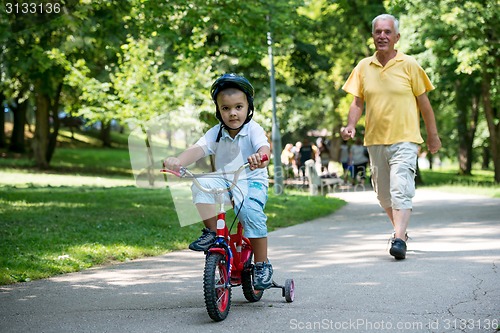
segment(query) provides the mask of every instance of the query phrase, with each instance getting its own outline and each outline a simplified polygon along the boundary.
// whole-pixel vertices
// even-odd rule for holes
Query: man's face
[[[400,37],[400,33],[395,33],[394,22],[391,20],[379,20],[375,22],[374,31],[372,35],[376,49],[381,52],[385,52],[394,50],[394,46],[398,41]]]

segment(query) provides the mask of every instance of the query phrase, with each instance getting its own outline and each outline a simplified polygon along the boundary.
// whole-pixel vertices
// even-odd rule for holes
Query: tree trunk
[[[500,116],[498,107],[493,107],[491,103],[491,97],[490,80],[487,76],[483,79],[482,90],[483,104],[488,125],[490,135],[490,139],[491,155],[493,161],[494,167],[494,176],[495,182],[500,183]]]
[[[429,169],[432,170],[433,170],[433,163],[434,157],[433,159],[433,154],[430,153],[430,151],[427,155],[427,159],[429,163]]]
[[[103,147],[111,147],[111,121],[101,121],[101,129],[100,138],[102,142]]]
[[[46,169],[49,167],[49,162],[47,159],[47,151],[49,140],[50,129],[49,118],[49,110],[50,102],[48,96],[42,93],[40,87],[35,87],[35,102],[36,106],[35,119],[35,131],[32,144],[34,157],[37,168]]]
[[[4,103],[5,97],[2,92],[1,94],[0,92],[0,148],[6,148],[7,146],[6,142],[5,127],[5,115],[3,103]]]
[[[472,104],[468,100],[471,92],[461,86],[463,82],[457,80],[456,87],[456,103],[458,115],[457,120],[458,138],[459,144],[458,151],[459,171],[461,175],[471,175],[472,165],[473,138],[474,138],[478,120],[478,109],[477,96],[473,95],[471,100]],[[469,104],[471,107],[471,114],[469,119],[469,117]]]
[[[419,166],[418,160],[418,156],[417,159],[415,174],[415,185],[417,186],[421,186],[425,184],[424,180],[423,180]]]
[[[483,146],[482,149],[482,169],[484,170],[488,170],[489,168],[490,161],[491,155],[489,146]]]
[[[166,134],[167,135],[168,147],[168,148],[172,148],[172,141],[173,131],[169,129]]]
[[[53,101],[50,106],[50,112],[51,118],[53,122],[52,130],[49,134],[48,144],[47,148],[46,157],[48,163],[50,163],[56,148],[58,135],[59,130],[61,121],[60,120],[58,113],[60,97],[63,85],[62,81],[57,87],[56,94]]]
[[[151,133],[150,130],[145,130],[146,135],[145,144],[146,142],[147,152],[147,158],[148,164],[147,169],[148,181],[150,186],[154,186],[155,177],[154,176],[155,172],[154,167],[155,169],[155,163],[151,145],[152,141]]]
[[[474,159],[473,156],[473,143],[477,127],[479,115],[479,106],[481,95],[472,95],[472,100],[471,109],[472,113],[470,118],[468,132],[469,143],[468,147],[468,156],[469,156],[467,164],[467,174],[471,174],[472,170],[472,164]]]
[[[17,153],[26,153],[25,140],[25,128],[27,115],[26,115],[29,103],[28,98],[24,102],[20,103],[16,103],[16,106],[11,108],[13,115],[13,129],[11,135],[10,143],[9,147],[9,151]]]

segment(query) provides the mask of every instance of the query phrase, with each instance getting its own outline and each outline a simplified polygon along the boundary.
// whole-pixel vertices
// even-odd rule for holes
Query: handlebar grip
[[[265,162],[265,161],[269,160],[269,158],[267,154],[263,154],[261,157],[261,162]]]
[[[166,170],[165,168],[160,170],[160,173],[170,173],[178,177],[181,177],[181,173],[173,170],[167,169]]]

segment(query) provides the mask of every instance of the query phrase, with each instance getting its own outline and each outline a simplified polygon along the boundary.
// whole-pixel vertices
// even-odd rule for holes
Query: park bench
[[[336,186],[344,184],[341,178],[333,176],[324,178],[319,175],[316,168],[316,164],[314,160],[310,159],[305,162],[306,174],[308,181],[309,187],[309,191],[311,195],[318,195],[318,193],[324,196],[324,188],[327,193],[331,192]]]

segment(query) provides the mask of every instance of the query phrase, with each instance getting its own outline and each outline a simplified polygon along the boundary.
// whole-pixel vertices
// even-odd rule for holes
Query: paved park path
[[[372,191],[335,194],[350,203],[333,215],[270,233],[270,257],[275,270],[275,280],[281,284],[287,278],[294,278],[296,286],[296,300],[287,304],[279,289],[269,289],[259,303],[247,303],[239,287],[233,290],[233,301],[229,317],[222,323],[213,323],[205,311],[202,288],[203,254],[184,251],[32,282],[0,287],[0,333],[57,332],[65,333],[86,332],[142,332],[451,332],[497,332],[492,327],[500,322],[500,199],[417,190],[409,233],[411,238],[406,260],[396,261],[388,253],[388,240],[392,228],[376,202]]]

